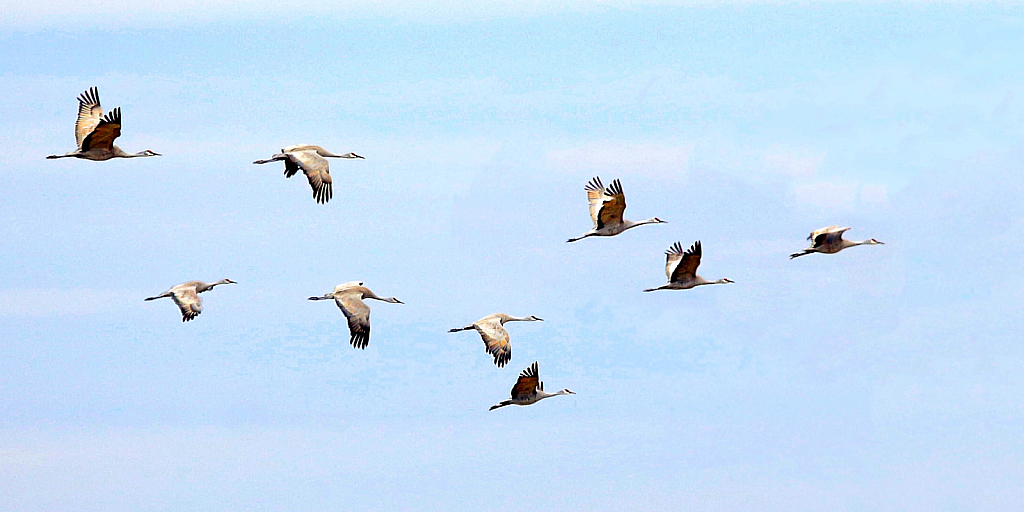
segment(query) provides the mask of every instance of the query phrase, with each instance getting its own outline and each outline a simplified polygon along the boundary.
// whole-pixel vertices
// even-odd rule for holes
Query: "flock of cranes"
[[[112,142],[121,135],[121,112],[119,107],[104,115],[101,107],[97,88],[93,87],[78,96],[79,109],[75,127],[77,150],[61,155],[49,155],[48,159],[71,157],[99,161],[120,158],[161,156],[148,149],[134,154],[123,151]],[[615,236],[640,225],[666,223],[658,217],[636,222],[623,219],[626,198],[618,178],[605,188],[598,176],[585,185],[593,228],[578,237],[566,240],[571,243],[592,236]],[[335,154],[319,146],[302,144],[286,147],[270,158],[252,162],[257,165],[282,160],[285,164],[285,177],[290,178],[302,170],[312,189],[314,201],[323,204],[333,197],[333,187],[327,158],[364,159],[355,153]],[[370,299],[397,304],[404,303],[395,297],[380,297],[358,280],[336,286],[332,292],[308,298],[312,301],[333,300],[347,319],[351,346],[365,350],[370,340],[370,309],[365,300]],[[669,283],[643,291],[691,289],[703,285],[735,283],[727,278],[710,281],[696,274],[702,255],[702,245],[698,239],[687,251],[677,240],[666,252],[666,275]],[[449,329],[450,333],[476,329],[496,367],[503,368],[511,359],[511,338],[503,324],[513,321],[543,321],[535,316],[517,317],[497,312],[464,327]],[[237,283],[228,278],[214,282],[190,281],[171,287],[168,291],[144,300],[171,298],[180,310],[183,323],[195,319],[202,311],[202,298],[198,295],[219,285]],[[539,378],[539,363],[535,362],[521,373],[511,392],[511,398],[492,406],[490,410],[512,405],[526,406],[553,396],[576,394],[567,389],[548,394]],[[813,231],[807,238],[813,242],[810,247],[790,255],[791,259],[813,253],[832,254],[853,246],[883,244],[875,239],[853,241],[842,238],[848,227],[831,226]]]

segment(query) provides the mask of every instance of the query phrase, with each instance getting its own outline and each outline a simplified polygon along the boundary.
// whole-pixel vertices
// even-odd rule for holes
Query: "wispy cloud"
[[[39,3],[29,3],[12,0],[0,0],[0,9],[5,15],[0,21],[0,26],[30,29],[46,27],[68,29],[182,25],[271,17],[279,20],[296,19],[306,16],[338,16],[348,18],[386,18],[408,20],[424,23],[446,22],[455,19],[477,20],[482,19],[534,17],[562,13],[585,13],[612,9],[633,11],[646,7],[716,6],[810,4],[808,0],[572,0],[557,2],[537,0],[496,0],[489,2],[477,2],[470,0],[445,0],[430,2],[411,0],[344,0],[333,2],[321,0],[301,0],[285,3],[256,0],[58,0]],[[927,0],[910,3],[936,3]]]
[[[763,162],[764,168],[767,171],[799,179],[805,179],[814,176],[817,172],[825,156],[823,153],[815,154],[803,154],[792,152],[774,152],[765,155]]]
[[[298,0],[284,4],[262,0],[61,0],[32,4],[10,0],[0,0],[0,10],[6,13],[0,25],[17,26],[69,28],[115,27],[119,25],[146,26],[180,25],[271,17],[278,19],[295,19],[309,15],[326,16],[332,15],[350,18],[383,18],[412,19],[420,22],[443,21],[458,17],[467,18],[487,18],[533,16],[566,11],[582,12],[611,7],[634,7],[639,3],[622,0],[608,0],[595,2],[575,1],[553,3],[536,0],[477,2],[466,0],[452,0],[432,2],[422,2],[411,0],[390,0],[376,1],[344,0],[337,2],[328,2],[321,0]],[[685,2],[640,2],[654,4],[669,4]]]
[[[546,158],[560,171],[574,173],[583,171],[596,173],[626,169],[656,177],[678,177],[686,172],[689,159],[696,144],[684,142],[676,143],[629,143],[606,141],[600,141],[570,148],[550,151]]]
[[[858,185],[856,183],[839,181],[822,181],[813,183],[796,185],[793,189],[793,193],[797,201],[821,208],[849,208],[856,198]]]
[[[793,186],[792,193],[797,202],[821,208],[842,210],[854,208],[858,205],[865,206],[869,205],[880,206],[889,203],[889,194],[888,189],[885,185],[836,179],[819,181],[808,183],[798,183]]]
[[[139,294],[124,290],[111,290],[76,288],[67,289],[12,289],[0,290],[0,316],[7,317],[79,316],[124,309],[141,300]]]

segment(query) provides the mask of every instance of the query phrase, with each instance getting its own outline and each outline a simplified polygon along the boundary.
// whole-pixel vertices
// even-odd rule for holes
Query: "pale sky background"
[[[1024,270],[1024,9],[1018,5],[604,2],[600,3],[504,2],[480,9],[471,2],[303,4],[287,12],[266,2],[3,2],[0,23],[0,93],[4,100],[0,150],[0,511],[471,510],[851,510],[1017,510],[1024,499]],[[105,109],[123,107],[122,149],[154,149],[164,157],[103,162],[43,159],[72,149],[77,94],[97,85]],[[365,161],[332,161],[334,200],[318,206],[301,177],[284,180],[281,165],[252,166],[286,145],[307,142],[367,156]],[[669,224],[641,227],[614,238],[563,242],[590,229],[583,186],[594,175],[623,181],[631,220],[659,216]],[[372,303],[373,335],[365,352],[350,348],[344,317],[332,304],[305,300],[353,279],[407,304]],[[734,285],[644,294],[641,289],[662,284],[665,247],[703,240],[702,276],[734,278]],[[512,324],[513,361],[496,369],[475,333],[445,333],[495,311],[543,317],[546,322]],[[578,392],[525,408],[486,409],[506,397],[518,373],[536,359],[548,388]],[[851,225],[850,239],[878,238],[887,244],[790,260],[810,230],[832,224]],[[186,325],[170,300],[142,302],[178,282],[226,278],[240,282],[204,293],[204,314]]]

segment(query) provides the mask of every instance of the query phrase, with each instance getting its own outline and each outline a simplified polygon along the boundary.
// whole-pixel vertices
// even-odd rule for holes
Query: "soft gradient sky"
[[[0,154],[0,511],[257,510],[1017,510],[1024,499],[1024,270],[1024,9],[1015,4],[729,4],[504,2],[480,9],[467,2],[303,5],[287,12],[263,2],[123,2],[4,2],[0,29],[0,95],[5,99]],[[103,162],[42,159],[72,149],[77,94],[98,85],[104,108],[123,107],[122,148],[162,152],[164,157]],[[590,228],[582,185],[593,175],[622,179],[632,220],[658,216],[670,223],[638,228],[615,238],[563,243]],[[318,206],[301,177],[284,180],[281,167],[249,163],[300,141],[365,155],[364,161],[333,161],[334,200]],[[306,301],[352,279],[407,304],[373,303],[373,337],[365,352],[350,348],[344,318],[332,304]],[[665,247],[703,240],[702,275],[738,283],[680,292],[640,293],[662,282]],[[513,361],[497,370],[474,333],[445,333],[495,311],[543,317],[544,323],[513,324]],[[888,244],[789,261],[810,230],[830,224],[852,225],[849,238],[878,238]],[[519,371],[537,359],[547,387],[579,392],[526,408],[486,409],[505,398]],[[204,295],[204,314],[185,325],[171,301],[141,301],[183,280],[238,280]]]

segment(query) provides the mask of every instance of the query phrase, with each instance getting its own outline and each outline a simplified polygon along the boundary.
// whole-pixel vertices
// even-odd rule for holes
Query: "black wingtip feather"
[[[510,351],[506,352],[499,352],[494,355],[494,362],[497,367],[502,368],[510,361],[511,355]]]
[[[101,122],[105,123],[114,124],[121,124],[121,112],[120,107],[116,107],[102,118]]]
[[[532,377],[538,375],[538,362],[535,361],[531,366],[521,372],[520,377]]]
[[[99,104],[98,91],[97,87],[93,86],[82,93],[78,96],[78,100],[81,105]]]
[[[355,348],[364,349],[368,346],[369,338],[369,333],[365,331],[362,331],[351,334],[350,340],[350,344]]]

